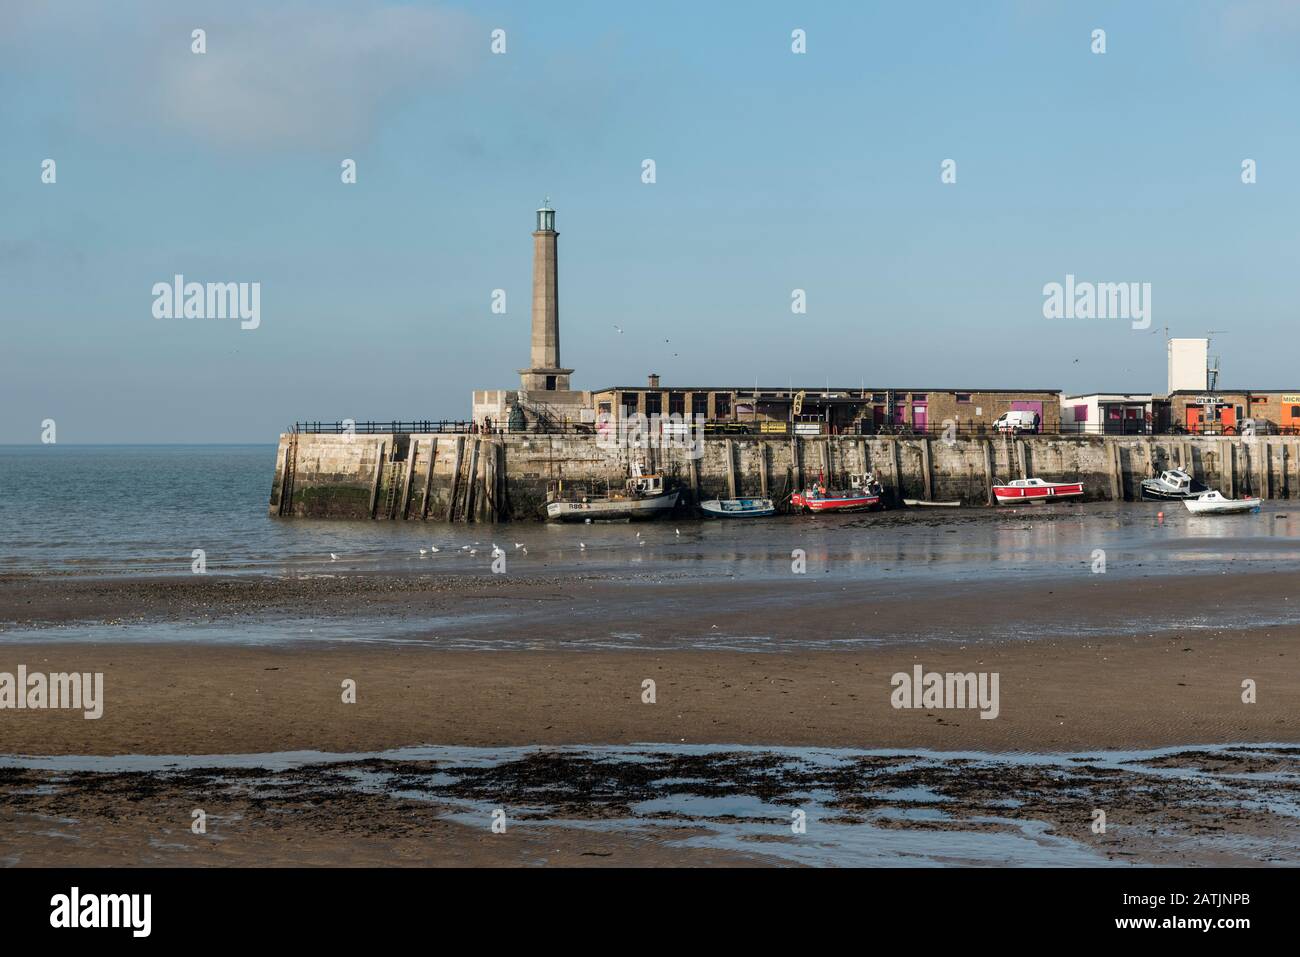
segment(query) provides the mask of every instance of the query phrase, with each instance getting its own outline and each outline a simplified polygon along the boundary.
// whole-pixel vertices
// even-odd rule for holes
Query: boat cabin
[[[626,489],[629,494],[640,496],[655,496],[665,494],[665,483],[663,475],[645,473],[640,465],[632,464],[630,476],[626,483]]]

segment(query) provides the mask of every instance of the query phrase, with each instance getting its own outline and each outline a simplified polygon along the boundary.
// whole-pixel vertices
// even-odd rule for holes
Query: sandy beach
[[[633,827],[593,834],[587,827],[524,824],[508,846],[447,813],[449,805],[355,791],[336,777],[339,763],[402,748],[700,747],[721,749],[709,770],[730,763],[729,748],[809,748],[1038,755],[1300,743],[1299,625],[1150,629],[1131,625],[1104,636],[1072,634],[1071,623],[1195,614],[1285,602],[1283,575],[1235,575],[1230,595],[1183,578],[1044,580],[992,603],[978,584],[914,590],[905,594],[802,580],[780,588],[744,581],[440,578],[414,575],[357,575],[323,578],[7,579],[0,584],[5,616],[0,671],[103,672],[104,712],[96,721],[69,710],[5,711],[3,752],[17,756],[105,756],[110,762],[91,772],[4,769],[0,801],[7,827],[0,848],[10,862],[319,863],[382,861],[430,864],[689,864],[770,863],[758,839],[744,849],[687,846],[697,823],[688,816],[652,837]],[[365,635],[400,631],[403,640],[241,642],[112,639],[124,622],[166,630],[195,617],[272,629],[298,621],[308,608],[313,622],[365,622]],[[998,674],[998,716],[989,721],[970,709],[893,707],[893,674],[923,671]],[[279,810],[223,782],[225,755],[331,754],[294,799]],[[567,781],[575,789],[564,813],[595,821],[632,805],[617,774],[610,798],[597,800],[587,788],[587,772],[563,758],[544,772],[515,753],[523,772],[511,783],[518,799],[537,804],[539,780]],[[1122,787],[1124,806],[1151,830],[1210,826],[1199,793],[1146,806],[1148,783],[1135,778]],[[1137,827],[1101,859],[1233,861],[1259,853],[1136,839]],[[116,755],[211,755],[214,769],[198,778],[113,767]],[[1081,823],[1079,807],[1054,800],[1025,801],[1026,813],[1055,830]],[[419,626],[434,617],[466,620],[485,650],[449,647],[440,628]],[[190,833],[181,809],[214,803],[214,841]],[[1278,820],[1253,811],[1236,822],[1248,844],[1271,834]],[[648,648],[600,648],[599,639],[628,626]],[[1018,620],[1040,622],[1041,635],[1014,639],[992,637]],[[944,765],[926,771],[929,788],[966,788]],[[51,821],[78,820],[75,841],[49,843]],[[1056,772],[1039,768],[1015,786],[1023,796],[1042,788]],[[864,640],[787,650],[808,633]],[[768,651],[734,650],[734,638],[762,631]],[[987,812],[988,795],[948,794],[944,800],[970,800],[969,817]],[[65,639],[68,625],[97,626],[95,641]],[[1077,783],[1083,793],[1119,786],[1105,775]],[[1284,748],[1266,759],[1289,775],[1296,759]],[[1242,703],[1242,683],[1249,678],[1258,690],[1255,704]],[[567,620],[567,648],[546,640]],[[486,606],[507,617],[473,625]],[[460,796],[490,804],[497,788]],[[730,793],[739,785],[724,774],[712,785]],[[342,700],[348,682],[355,682],[355,704]],[[654,703],[643,700],[647,680],[654,682]],[[892,791],[867,803],[890,806]]]
[[[1037,751],[1237,742],[1300,742],[1300,673],[1295,654],[1280,650],[1300,639],[1300,628],[1274,632],[1003,644],[974,647],[891,647],[847,653],[755,654],[712,652],[456,652],[416,646],[200,647],[177,645],[8,645],[0,649],[0,670],[104,672],[105,715],[91,721],[72,711],[6,712],[4,751],[31,754],[223,754],[289,750],[366,751],[430,743],[481,746],[584,743],[689,742]],[[927,671],[1000,673],[1000,713],[986,721],[972,711],[892,708],[890,676],[920,663]],[[1241,703],[1241,682],[1250,677],[1260,689],[1256,705]],[[356,704],[342,703],[342,681],[356,681]],[[642,704],[642,683],[654,680],[657,703]]]

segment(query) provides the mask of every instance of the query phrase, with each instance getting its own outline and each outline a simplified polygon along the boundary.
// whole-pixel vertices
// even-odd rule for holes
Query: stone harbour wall
[[[895,505],[904,498],[962,501],[966,505],[990,505],[990,484],[1033,475],[1051,481],[1083,481],[1087,500],[1131,500],[1140,496],[1140,481],[1163,468],[1182,467],[1229,497],[1248,493],[1274,499],[1300,497],[1300,440],[1287,437],[1089,436],[1037,435],[957,438],[828,436],[742,436],[705,438],[702,456],[693,459],[685,448],[635,449],[608,447],[593,435],[335,434],[281,434],[269,508],[271,514],[285,517],[454,521],[531,521],[543,519],[547,488],[554,482],[622,485],[633,460],[670,477],[685,491],[684,502],[740,495],[766,495],[779,501],[823,472],[834,486],[846,484],[848,473],[874,470]]]

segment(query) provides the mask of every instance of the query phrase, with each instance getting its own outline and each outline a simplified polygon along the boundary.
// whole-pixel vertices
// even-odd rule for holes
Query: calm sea
[[[286,574],[367,569],[489,571],[491,546],[499,543],[511,558],[511,571],[718,575],[786,578],[795,548],[847,580],[872,575],[886,566],[895,574],[959,580],[1014,571],[1076,572],[1102,548],[1112,574],[1141,567],[1141,574],[1214,570],[1230,562],[1248,562],[1253,569],[1293,568],[1300,559],[1300,504],[1269,503],[1259,515],[1195,518],[1177,503],[1057,505],[1039,508],[935,510],[834,517],[783,517],[745,522],[700,521],[686,517],[633,525],[555,526],[531,523],[485,526],[406,522],[280,520],[267,515],[275,462],[275,446],[0,446],[0,573],[112,575],[190,573],[193,550],[204,550],[209,572]],[[434,545],[441,551],[421,556],[418,549]]]

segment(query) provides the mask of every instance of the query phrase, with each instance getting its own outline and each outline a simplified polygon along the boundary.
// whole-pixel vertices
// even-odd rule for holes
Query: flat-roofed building
[[[1118,393],[1090,393],[1061,396],[1061,431],[1085,434],[1147,434],[1153,429],[1153,395],[1149,393],[1128,394]]]
[[[1202,390],[1180,390],[1169,394],[1169,425],[1171,430],[1193,434],[1213,434],[1236,435],[1253,431],[1259,434],[1300,434],[1300,389],[1286,390],[1216,390],[1212,391]]]
[[[1060,390],[787,387],[663,386],[658,376],[651,374],[644,385],[611,386],[591,392],[596,417],[607,416],[615,422],[636,414],[646,416],[702,416],[712,431],[740,430],[772,433],[829,434],[872,434],[890,432],[941,432],[950,421],[963,433],[987,432],[1003,413],[1017,409],[1037,413],[1043,431],[1058,432],[1061,419]]]

